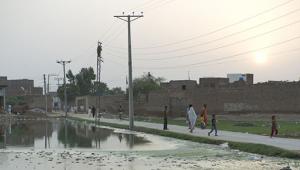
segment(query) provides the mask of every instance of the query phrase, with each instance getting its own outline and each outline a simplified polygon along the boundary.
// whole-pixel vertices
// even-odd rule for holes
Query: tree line
[[[93,67],[83,68],[78,72],[80,73],[75,74],[70,70],[68,70],[66,76],[67,80],[66,85],[67,93],[67,97],[69,101],[74,101],[77,96],[81,96],[90,95],[94,96],[117,95],[127,95],[127,88],[125,93],[120,87],[109,88],[106,83],[102,82],[96,82],[96,77]],[[159,77],[155,77],[149,73],[143,75],[138,77],[133,80],[133,91],[135,99],[141,95],[145,95],[148,101],[148,96],[150,91],[157,90],[161,88],[160,83],[166,79]],[[64,100],[64,84],[57,89],[58,96],[62,100]]]

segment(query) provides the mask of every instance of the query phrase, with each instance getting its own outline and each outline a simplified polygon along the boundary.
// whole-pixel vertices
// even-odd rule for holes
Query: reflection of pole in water
[[[134,142],[134,135],[133,134],[129,134],[129,147],[132,148],[133,148]]]
[[[67,135],[67,120],[66,117],[64,121],[65,131],[65,144],[64,146],[66,149],[67,145],[67,140],[68,142]]]
[[[45,148],[47,148],[48,132],[48,122],[46,117],[45,130]]]
[[[3,131],[4,129],[3,133],[4,131],[3,137],[4,139],[3,144],[3,148],[6,148],[7,135],[6,130],[7,132],[6,127],[4,123],[4,127]]]
[[[9,119],[9,125],[8,134],[10,135],[12,131],[11,126],[12,125],[11,120],[11,116]]]
[[[122,142],[122,138],[123,138],[121,133],[119,133],[118,136],[120,143]]]

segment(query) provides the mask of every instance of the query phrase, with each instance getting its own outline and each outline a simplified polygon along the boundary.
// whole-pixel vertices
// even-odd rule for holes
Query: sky
[[[36,0],[0,0],[0,76],[6,76],[10,79],[18,79],[25,78],[35,80],[35,86],[43,87],[43,74],[57,74],[63,78],[62,66],[56,63],[57,60],[71,60],[72,62],[66,66],[67,70],[71,69],[76,74],[82,67],[91,67],[96,68],[96,49],[98,40],[103,43],[101,80],[111,87],[126,87],[126,77],[128,73],[127,34],[127,23],[112,16],[126,14],[139,14],[143,12],[144,17],[131,22],[133,70],[134,78],[148,72],[155,76],[163,77],[167,80],[184,80],[190,78],[198,81],[200,77],[226,77],[227,73],[254,73],[254,82],[262,82],[270,80],[298,81],[300,77],[299,63],[300,45],[300,0],[174,0]],[[52,92],[57,88],[57,83],[52,76],[50,82]]]

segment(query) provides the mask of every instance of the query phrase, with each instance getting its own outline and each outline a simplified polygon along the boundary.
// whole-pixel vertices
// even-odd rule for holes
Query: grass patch
[[[204,137],[195,136],[168,131],[165,131],[156,129],[141,127],[135,127],[135,131],[147,133],[157,135],[174,138],[182,140],[186,140],[194,142],[209,144],[219,145],[227,142],[230,148],[235,149],[246,152],[264,155],[269,156],[280,157],[296,159],[300,159],[300,153],[279,148],[262,144],[245,143],[239,142],[234,142],[221,140],[217,140]],[[99,125],[108,126],[116,128],[125,129],[129,129],[127,125],[114,124],[112,123],[101,122]],[[93,123],[95,123],[96,122],[92,120],[88,120],[77,118],[71,118],[71,119]]]

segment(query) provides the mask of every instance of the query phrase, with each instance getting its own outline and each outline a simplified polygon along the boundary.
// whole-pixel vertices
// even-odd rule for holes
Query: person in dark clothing
[[[167,112],[168,106],[165,106],[164,109],[164,125],[163,130],[168,130],[167,125]]]
[[[214,113],[212,116],[212,121],[211,130],[212,131],[208,132],[208,136],[210,136],[210,135],[214,130],[215,132],[215,136],[218,136],[217,133],[216,119],[216,117]]]
[[[120,104],[119,108],[118,112],[119,110],[119,119],[122,120],[122,116],[123,112],[122,106]]]
[[[278,134],[277,123],[275,115],[273,115],[272,118],[272,122],[271,133],[270,137],[272,138],[274,136]]]
[[[95,116],[96,112],[96,108],[93,106],[92,105],[92,110],[91,108],[93,119]]]

